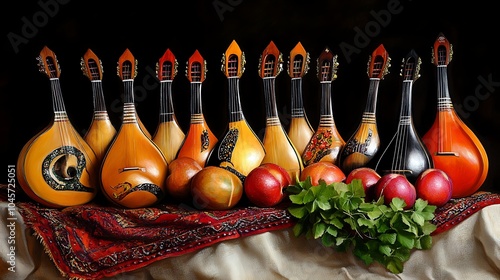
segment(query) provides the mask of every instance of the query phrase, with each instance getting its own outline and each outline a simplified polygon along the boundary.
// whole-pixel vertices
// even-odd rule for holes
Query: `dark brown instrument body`
[[[429,152],[423,143],[414,126],[412,115],[412,102],[413,84],[420,76],[419,72],[420,68],[421,60],[414,50],[411,50],[405,58],[401,70],[401,74],[403,78],[402,89],[402,94],[400,110],[399,123],[396,132],[391,140],[382,153],[374,169],[380,174],[396,173],[405,175],[410,182],[414,183],[422,171],[433,167],[433,162]]]
[[[100,176],[103,192],[111,203],[128,208],[135,208],[151,206],[163,199],[165,192],[165,182],[168,165],[165,158],[160,150],[143,129],[138,122],[134,99],[134,79],[136,75],[137,62],[127,48],[120,58],[118,64],[118,74],[123,81],[124,89],[123,121],[103,160]]]
[[[327,161],[338,165],[338,158],[341,150],[345,144],[345,141],[340,134],[338,130],[333,116],[332,91],[332,82],[336,79],[338,66],[337,57],[326,47],[317,60],[317,71],[318,78],[321,84],[321,104],[319,125],[312,136],[302,154],[303,165],[307,166],[313,163],[321,161]]]
[[[17,165],[18,169],[17,178],[22,189],[29,197],[45,206],[59,208],[84,204],[91,201],[97,193],[98,171],[99,165],[97,157],[92,149],[74,128],[67,116],[59,82],[60,69],[55,54],[45,46],[37,58],[41,72],[45,73],[50,79],[53,101],[54,118],[48,126],[33,137],[24,145],[18,157]]]
[[[357,168],[367,166],[375,156],[379,150],[380,144],[380,137],[378,131],[376,116],[377,97],[380,82],[388,72],[390,65],[390,58],[382,43],[372,53],[369,59],[368,64],[369,88],[366,103],[361,122],[356,130],[353,134],[347,141],[340,154],[339,159],[339,167],[347,174]]]
[[[453,187],[452,198],[458,198],[471,195],[481,187],[487,176],[489,165],[487,154],[483,146],[477,137],[465,123],[459,117],[453,107],[448,87],[448,81],[447,66],[452,57],[452,46],[444,36],[440,33],[434,44],[432,56],[433,62],[437,67],[437,113],[433,124],[430,129],[421,138],[429,151],[434,162],[435,167],[446,172],[453,182]]]

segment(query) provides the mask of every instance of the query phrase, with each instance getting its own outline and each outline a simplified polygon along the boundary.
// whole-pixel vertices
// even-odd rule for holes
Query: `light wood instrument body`
[[[278,114],[276,101],[275,82],[276,76],[282,71],[282,55],[272,40],[260,56],[260,64],[259,74],[263,81],[263,88],[266,104],[266,125],[263,139],[263,143],[266,153],[261,163],[274,163],[284,168],[290,175],[292,179],[292,183],[295,183],[301,172],[304,167],[300,155],[287,134],[279,119]]]
[[[487,176],[489,165],[487,154],[483,146],[478,138],[472,131],[460,118],[453,107],[448,86],[448,78],[447,67],[452,58],[452,46],[441,32],[434,44],[432,56],[433,62],[437,67],[437,113],[431,128],[423,135],[422,140],[429,151],[434,162],[434,166],[446,172],[453,182],[453,187],[452,198],[459,198],[471,195],[481,187]]]
[[[332,82],[336,79],[338,66],[337,56],[332,53],[329,48],[325,48],[317,60],[317,69],[318,75],[321,85],[321,99],[320,118],[318,126],[302,154],[303,166],[307,166],[313,163],[321,161],[327,161],[338,165],[338,158],[341,150],[345,144],[345,141],[340,134],[338,130],[333,116],[332,93]]]
[[[368,61],[368,66],[369,86],[365,108],[361,121],[358,127],[351,137],[347,141],[340,154],[339,161],[340,168],[347,174],[357,168],[367,166],[377,153],[380,146],[380,137],[378,131],[376,116],[377,97],[380,82],[388,72],[390,65],[390,58],[382,43],[373,51]]]
[[[186,72],[187,77],[190,82],[191,92],[191,116],[189,129],[178,153],[177,157],[189,157],[194,159],[203,167],[206,165],[208,157],[218,141],[218,139],[209,127],[203,114],[202,101],[202,84],[206,77],[206,62],[197,49],[188,60]]]
[[[103,160],[100,176],[103,191],[109,201],[117,205],[129,208],[147,207],[157,203],[164,197],[165,191],[164,183],[166,178],[168,165],[164,156],[158,147],[145,133],[141,128],[137,120],[133,92],[137,63],[131,52],[127,49],[120,58],[118,64],[118,74],[123,81],[124,89],[123,121]]]
[[[157,64],[157,76],[160,82],[160,110],[159,123],[153,139],[164,155],[168,163],[175,159],[184,139],[185,135],[178,122],[175,114],[172,97],[172,84],[177,72],[178,62],[171,50],[167,49]]]
[[[418,176],[425,170],[433,167],[433,162],[429,152],[423,143],[414,126],[412,114],[412,103],[413,83],[420,77],[419,70],[420,70],[421,60],[414,50],[411,50],[403,60],[403,64],[401,68],[401,74],[403,78],[401,103],[399,121],[396,133],[385,148],[377,162],[375,169],[379,174],[396,173],[405,175],[411,183],[415,183]]]
[[[68,206],[81,205],[91,201],[97,193],[98,163],[95,153],[75,129],[68,118],[66,112],[59,82],[60,70],[55,54],[45,45],[38,57],[38,64],[41,72],[46,74],[50,79],[53,100],[54,118],[48,126],[33,137],[24,145],[18,157],[17,165],[18,169],[17,177],[20,185],[25,193],[34,200],[48,207],[60,208]]]
[[[207,162],[208,165],[214,165],[222,167],[234,173],[243,181],[250,171],[259,166],[265,155],[264,145],[255,133],[248,123],[243,112],[240,99],[239,86],[240,78],[244,72],[245,56],[234,39],[222,57],[222,70],[227,77],[228,85],[228,92],[229,120],[228,125],[220,141],[218,141]]]
[[[102,64],[100,60],[91,49],[88,49],[81,60],[81,68],[84,75],[88,77],[91,82],[93,97],[93,108],[94,108],[92,121],[84,137],[86,141],[94,151],[100,164],[116,133],[116,129],[111,122],[106,108],[102,84],[102,77],[103,71]]]
[[[287,133],[290,139],[300,154],[302,154],[306,146],[314,133],[314,130],[309,121],[306,114],[303,103],[303,90],[302,79],[309,69],[310,56],[305,50],[300,41],[291,51],[290,53],[288,69],[288,73],[291,78],[291,118]]]

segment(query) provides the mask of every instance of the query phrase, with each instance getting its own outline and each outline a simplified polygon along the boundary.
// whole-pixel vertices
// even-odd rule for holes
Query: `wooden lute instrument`
[[[274,163],[284,168],[290,175],[294,184],[304,167],[300,155],[288,136],[278,116],[275,86],[275,80],[277,76],[282,70],[283,65],[282,55],[272,40],[260,56],[259,66],[260,64],[259,73],[263,83],[263,90],[265,99],[266,125],[263,139],[263,143],[266,153],[261,163]]]
[[[302,160],[305,167],[313,163],[321,161],[326,161],[338,164],[339,153],[345,144],[345,141],[340,134],[338,130],[333,116],[332,83],[337,77],[337,70],[339,64],[337,60],[338,56],[333,54],[329,48],[325,48],[317,59],[317,73],[321,86],[320,117],[318,126],[302,154]]]
[[[310,59],[309,53],[307,53],[300,42],[291,50],[288,62],[288,73],[291,79],[291,119],[288,127],[287,134],[299,153],[302,154],[306,146],[314,133],[314,130],[309,121],[306,114],[303,103],[303,76],[308,72]]]
[[[434,162],[435,167],[446,172],[453,182],[453,187],[452,198],[459,198],[471,195],[478,190],[486,179],[489,167],[489,163],[486,151],[478,138],[464,122],[460,118],[453,107],[448,86],[448,78],[447,67],[452,58],[453,51],[452,46],[444,35],[440,32],[433,46],[432,59],[433,64],[437,66],[437,113],[434,122],[431,127],[423,136],[422,140],[429,151]]]
[[[153,140],[158,146],[163,153],[168,163],[175,159],[184,139],[185,134],[178,123],[174,109],[172,97],[172,83],[177,73],[178,65],[177,60],[171,50],[167,49],[156,65],[157,76],[160,82],[160,106],[159,123],[156,131],[153,137]]]
[[[168,165],[164,156],[158,147],[146,134],[138,123],[134,100],[134,79],[137,74],[137,62],[130,51],[127,48],[118,60],[118,74],[123,83],[124,89],[123,117],[121,125],[103,160],[100,176],[103,192],[108,200],[117,205],[129,208],[147,207],[157,203],[164,197],[165,191],[164,183],[166,178]]]
[[[212,132],[207,123],[203,113],[202,102],[202,84],[206,78],[206,62],[197,49],[187,62],[186,75],[190,83],[191,98],[190,109],[190,126],[179,151],[177,157],[189,157],[194,159],[203,167],[206,165],[207,159],[212,150],[215,146],[218,140],[214,133]]]
[[[207,165],[214,165],[222,167],[234,173],[243,181],[250,171],[259,166],[265,155],[265,150],[263,144],[248,123],[243,112],[240,99],[239,85],[240,79],[245,69],[245,55],[234,39],[223,55],[222,60],[222,70],[227,77],[228,87],[228,94],[229,120],[228,125],[221,139],[216,145],[209,157]]]
[[[94,151],[100,164],[116,133],[116,129],[111,122],[107,111],[103,92],[102,81],[103,69],[101,61],[90,48],[89,48],[81,59],[81,68],[84,74],[91,81],[93,97],[93,117],[89,128],[84,136],[86,141]]]
[[[368,68],[369,86],[365,108],[359,125],[351,137],[347,141],[340,154],[339,161],[339,165],[346,175],[356,168],[367,166],[377,153],[380,146],[380,137],[378,131],[376,116],[377,97],[380,82],[389,71],[390,63],[390,58],[382,43],[373,51],[368,61]]]
[[[377,162],[375,169],[379,174],[395,173],[405,175],[410,182],[415,183],[418,176],[425,170],[433,167],[433,162],[429,152],[423,143],[415,128],[412,115],[412,102],[413,84],[420,76],[419,72],[420,70],[421,60],[414,50],[411,50],[403,60],[401,68],[401,76],[403,77],[402,88],[402,94],[398,127],[396,131],[389,143],[385,148]]]
[[[24,145],[18,157],[17,163],[18,171],[17,176],[19,184],[27,195],[34,200],[48,207],[60,208],[68,206],[81,205],[91,201],[97,193],[98,172],[99,164],[95,153],[75,129],[68,118],[60,86],[60,68],[56,55],[45,45],[37,58],[40,72],[46,74],[50,80],[52,95],[54,118],[48,126],[33,137]]]

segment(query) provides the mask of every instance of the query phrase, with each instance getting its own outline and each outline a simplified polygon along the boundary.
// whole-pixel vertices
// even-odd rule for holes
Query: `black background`
[[[431,60],[431,49],[439,33],[443,33],[453,45],[453,58],[448,67],[450,95],[461,118],[478,137],[488,153],[491,168],[482,190],[496,191],[499,179],[497,160],[500,151],[496,137],[500,118],[496,109],[500,84],[498,30],[498,16],[492,2],[481,1],[460,5],[455,1],[411,1],[407,0],[365,1],[252,1],[248,0],[184,1],[136,1],[132,3],[97,1],[70,1],[43,0],[10,2],[10,8],[3,7],[1,16],[0,105],[1,130],[0,155],[3,166],[14,164],[23,145],[53,119],[50,85],[47,75],[39,73],[36,58],[44,46],[48,46],[57,56],[61,69],[60,82],[68,116],[77,130],[83,135],[90,124],[93,112],[91,84],[80,68],[80,59],[89,47],[102,60],[104,94],[112,122],[118,128],[120,124],[122,83],[115,71],[119,57],[128,47],[138,62],[138,75],[135,81],[137,111],[148,130],[153,134],[158,123],[159,105],[159,84],[155,75],[156,62],[169,47],[179,62],[179,72],[172,85],[176,116],[185,132],[189,125],[189,82],[185,76],[185,63],[197,48],[207,62],[207,77],[202,87],[203,109],[206,120],[213,131],[220,135],[227,124],[227,96],[226,77],[221,71],[221,57],[233,39],[246,54],[246,69],[240,81],[241,101],[246,118],[257,134],[262,137],[265,124],[265,111],[261,77],[257,73],[260,55],[272,39],[283,54],[285,69],[276,79],[278,109],[283,125],[287,126],[290,119],[290,78],[286,71],[288,56],[292,48],[300,41],[311,57],[310,68],[303,81],[303,91],[306,113],[313,127],[318,126],[320,88],[316,73],[316,59],[326,46],[339,56],[338,78],[332,83],[333,113],[339,131],[346,141],[358,126],[365,106],[368,88],[367,63],[369,55],[380,44],[384,44],[392,60],[390,72],[380,84],[377,105],[377,120],[383,145],[393,136],[398,122],[402,80],[399,75],[401,59],[413,48],[422,59],[421,76],[413,85],[413,121],[421,137],[430,127],[436,115],[436,72]],[[485,87],[483,80],[490,81],[490,87]]]

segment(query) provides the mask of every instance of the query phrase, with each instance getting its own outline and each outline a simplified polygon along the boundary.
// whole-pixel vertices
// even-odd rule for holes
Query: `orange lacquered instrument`
[[[362,117],[361,122],[356,130],[353,134],[347,141],[340,154],[339,159],[339,167],[347,174],[353,170],[360,167],[367,166],[377,153],[380,146],[380,139],[378,131],[376,116],[376,108],[378,91],[380,82],[389,71],[390,63],[390,58],[382,43],[372,53],[368,62],[368,68],[369,86],[366,104]]]
[[[84,204],[92,200],[97,193],[98,187],[97,183],[99,163],[93,150],[78,133],[72,125],[67,115],[60,87],[60,68],[56,56],[46,45],[37,58],[40,72],[46,74],[50,80],[52,94],[54,117],[51,123],[43,130],[30,139],[23,147],[18,157],[17,165],[18,169],[17,176],[19,184],[27,195],[34,200],[48,207],[59,208]]]
[[[318,78],[321,84],[321,104],[319,125],[302,154],[302,158],[304,166],[308,166],[312,163],[322,161],[327,161],[338,165],[338,160],[339,154],[345,143],[338,130],[333,117],[332,87],[332,83],[337,77],[337,73],[338,65],[337,56],[332,53],[329,48],[325,48],[317,60],[317,72]]]
[[[446,172],[453,182],[453,187],[452,198],[459,198],[471,195],[481,187],[487,176],[489,165],[487,154],[483,146],[478,138],[471,130],[460,118],[453,107],[448,86],[448,78],[447,67],[452,58],[453,51],[452,46],[444,35],[440,32],[433,46],[432,59],[433,64],[437,66],[437,113],[433,124],[429,130],[425,133],[422,139],[429,151],[434,162],[435,167]]]
[[[300,154],[302,154],[306,146],[314,133],[314,131],[307,117],[303,103],[303,87],[302,83],[304,75],[308,72],[310,59],[309,53],[307,53],[300,42],[291,50],[288,62],[288,73],[291,79],[291,118],[287,133],[290,139]]]
[[[160,106],[159,123],[156,131],[153,137],[153,140],[158,146],[163,153],[168,163],[175,159],[184,139],[185,134],[179,125],[174,110],[172,95],[172,84],[177,72],[178,64],[177,60],[171,50],[167,49],[156,65],[157,76],[160,82]]]
[[[187,62],[186,76],[190,82],[191,98],[191,105],[190,109],[191,113],[190,124],[188,132],[179,150],[177,157],[189,157],[195,159],[203,168],[206,164],[207,158],[218,141],[217,137],[214,134],[209,127],[206,121],[203,112],[201,91],[202,93],[202,84],[206,77],[206,62],[197,49]]]
[[[165,191],[164,183],[166,178],[168,165],[165,158],[159,148],[147,135],[138,122],[134,99],[134,79],[137,74],[137,62],[130,51],[127,48],[118,60],[118,75],[122,80],[124,88],[123,119],[120,127],[103,160],[100,175],[102,190],[108,200],[117,205],[129,208],[147,207],[157,203],[164,197]]]
[[[405,175],[410,182],[414,184],[418,176],[425,170],[433,167],[433,162],[429,152],[426,148],[417,132],[416,128],[413,121],[412,106],[413,87],[414,83],[420,76],[420,71],[421,59],[414,50],[411,50],[403,60],[401,68],[402,84],[402,93],[398,126],[396,131],[389,143],[385,147],[375,166],[375,170],[380,174],[395,173]]]
[[[239,85],[240,79],[245,69],[245,56],[234,39],[223,55],[222,60],[222,70],[227,77],[228,85],[228,90],[229,122],[223,137],[217,143],[209,157],[207,165],[214,165],[222,167],[236,174],[240,179],[244,180],[248,173],[260,164],[265,155],[265,150],[261,141],[252,129],[248,123],[243,112],[240,100]]]
[[[81,68],[85,76],[91,81],[93,97],[93,108],[94,108],[92,121],[89,128],[84,136],[84,138],[96,154],[99,164],[107,151],[111,142],[116,134],[116,130],[109,118],[103,93],[102,81],[103,69],[102,64],[100,60],[91,49],[88,49],[81,59]]]
[[[259,63],[260,67],[259,72],[263,82],[263,88],[265,100],[266,118],[266,125],[264,134],[263,143],[266,153],[261,163],[274,163],[284,168],[290,174],[293,184],[299,176],[303,168],[303,164],[300,155],[288,136],[278,116],[276,100],[275,83],[276,76],[282,71],[283,64],[282,55],[276,46],[272,40],[261,55]]]

